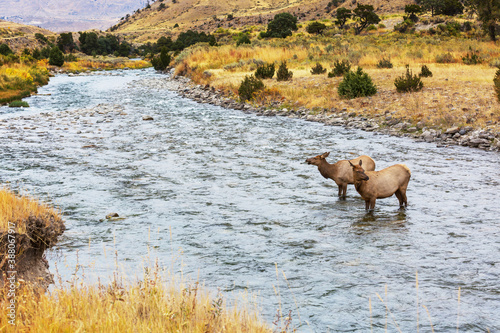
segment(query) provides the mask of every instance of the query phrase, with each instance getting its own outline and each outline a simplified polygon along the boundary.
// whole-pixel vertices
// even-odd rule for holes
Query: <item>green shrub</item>
[[[297,24],[297,18],[291,14],[286,12],[280,13],[275,15],[273,20],[268,23],[267,32],[261,32],[260,36],[264,38],[285,38],[292,35],[292,31],[296,31],[298,29]]]
[[[399,23],[394,26],[394,30],[399,32],[402,33],[411,33],[415,32],[415,23],[413,20],[409,19],[405,19],[403,22]]]
[[[237,41],[236,46],[239,46],[243,44],[251,44],[251,41],[248,34],[247,33],[244,33],[240,34]]]
[[[255,72],[255,77],[259,79],[270,79],[274,76],[275,70],[275,65],[274,63],[270,63],[268,64],[263,64],[258,66]]]
[[[471,47],[469,47],[469,51],[465,57],[462,57],[462,60],[464,64],[468,65],[472,65],[481,64],[483,60],[482,59],[479,55],[479,51],[473,51]]]
[[[418,75],[413,75],[412,71],[409,69],[409,65],[406,65],[406,72],[405,74],[401,76],[396,78],[394,83],[396,87],[397,92],[401,93],[406,92],[412,92],[421,90],[423,87],[423,83]]]
[[[377,64],[377,68],[393,68],[393,65],[390,59],[382,58]]]
[[[13,53],[9,46],[6,44],[0,44],[0,54],[3,55],[7,56],[8,55]]]
[[[29,104],[27,102],[19,100],[18,100],[11,102],[9,105],[9,107],[29,107]]]
[[[371,96],[376,94],[377,90],[376,86],[373,84],[372,80],[368,74],[363,72],[361,67],[358,68],[356,72],[350,71],[346,73],[343,79],[340,83],[338,89],[338,93],[340,97],[344,98],[351,99],[359,97]]]
[[[64,55],[60,49],[56,46],[55,46],[51,49],[49,57],[49,64],[51,65],[60,67],[61,66],[64,64]]]
[[[311,23],[306,27],[306,31],[311,34],[322,34],[325,29],[326,29],[326,25],[322,23],[315,21]]]
[[[423,65],[421,68],[421,73],[420,71],[419,77],[432,77],[433,75],[433,74],[427,66],[428,65]]]
[[[76,56],[75,55],[70,53],[70,54],[65,55],[64,57],[64,61],[67,62],[76,62],[78,60]]]
[[[167,47],[162,47],[161,50],[160,55],[155,57],[151,60],[153,66],[155,70],[163,71],[164,70],[168,67],[171,61],[171,56],[168,51]]]
[[[497,98],[497,99],[500,103],[500,67],[496,72],[495,76],[493,80],[494,84],[494,88]]]
[[[447,53],[445,54],[437,55],[435,60],[437,64],[438,63],[451,63],[455,62],[455,60],[451,53]]]
[[[338,77],[342,76],[350,71],[351,65],[349,61],[347,60],[342,60],[342,62],[338,61],[334,61],[334,65],[331,72],[328,73],[328,77],[330,78],[334,77]]]
[[[324,74],[327,70],[327,69],[323,67],[320,63],[316,63],[316,64],[311,70],[311,74],[314,75]]]
[[[292,79],[293,73],[293,72],[288,70],[286,63],[286,61],[283,61],[280,65],[277,72],[277,81],[288,81]]]
[[[245,76],[245,77],[240,86],[238,90],[238,93],[240,97],[240,99],[244,101],[253,99],[254,95],[256,92],[265,88],[264,83],[259,79],[252,75],[250,76]]]

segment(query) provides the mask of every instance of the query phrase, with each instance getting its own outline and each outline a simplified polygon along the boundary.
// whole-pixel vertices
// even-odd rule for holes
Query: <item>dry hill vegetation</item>
[[[230,95],[236,96],[238,88],[244,77],[253,74],[259,63],[274,63],[278,66],[281,61],[287,61],[288,67],[293,73],[293,81],[279,82],[275,78],[263,80],[267,88],[258,95],[254,103],[291,108],[305,107],[319,111],[328,110],[355,112],[371,117],[382,117],[387,113],[413,124],[444,129],[453,126],[470,126],[499,130],[500,112],[493,87],[496,65],[500,64],[500,51],[496,44],[486,40],[468,39],[463,37],[422,33],[417,35],[388,32],[386,28],[380,28],[360,36],[349,35],[339,36],[314,36],[306,33],[303,27],[297,34],[284,40],[264,40],[256,38],[258,28],[253,33],[252,45],[241,46],[225,45],[217,48],[200,46],[184,51],[176,59],[177,73],[187,72],[197,83],[206,84],[225,91]],[[313,76],[310,71],[318,62],[330,72],[335,61],[348,60],[354,69],[359,65],[371,76],[378,89],[376,96],[345,100],[338,95],[337,88],[343,77],[328,78],[327,74]],[[404,74],[407,63],[416,75],[424,64],[433,72],[433,77],[423,78],[424,87],[420,92],[406,93],[397,93],[394,84],[396,78]],[[468,65],[462,60],[473,54],[480,56],[480,63]],[[393,68],[379,68],[378,63],[384,59],[392,63]],[[226,32],[230,35],[236,32]]]
[[[199,31],[212,32],[219,28],[242,27],[246,25],[252,25],[267,24],[277,13],[286,12],[293,13],[302,21],[306,21],[331,17],[333,12],[328,13],[327,6],[330,0],[249,0],[237,1],[223,0],[219,1],[201,0],[159,0],[150,3],[150,7],[137,10],[134,14],[124,18],[110,30],[137,42],[152,42],[164,35],[176,36],[181,32],[190,29]],[[390,13],[403,11],[406,4],[414,3],[414,0],[369,0],[362,3],[372,4],[378,13]],[[353,9],[356,5],[357,1],[347,1],[341,5]]]

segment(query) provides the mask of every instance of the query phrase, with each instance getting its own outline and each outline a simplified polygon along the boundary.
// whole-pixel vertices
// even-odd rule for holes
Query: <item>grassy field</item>
[[[304,107],[321,110],[334,108],[374,117],[389,113],[412,123],[420,123],[425,126],[443,128],[454,126],[466,126],[499,129],[500,112],[493,87],[493,78],[500,60],[500,50],[494,42],[449,36],[442,36],[402,34],[393,33],[320,37],[301,33],[285,40],[262,40],[254,37],[250,46],[236,46],[232,43],[219,47],[198,46],[183,52],[176,59],[177,72],[188,72],[196,83],[207,84],[235,95],[243,77],[254,73],[258,63],[277,63],[287,61],[288,67],[293,73],[292,81],[278,82],[275,78],[264,80],[269,93],[267,98],[262,98],[258,103],[284,99],[284,107]],[[349,100],[341,99],[336,92],[342,78],[328,78],[326,74],[313,76],[309,70],[318,62],[329,71],[336,60],[348,60],[352,65],[351,69],[361,66],[372,78],[378,90],[376,96]],[[422,65],[427,65],[433,74],[432,78],[422,78],[424,90],[412,93],[396,93],[394,80],[405,73],[407,64],[415,75],[420,72]],[[472,52],[480,56],[481,64],[465,65],[462,59]],[[383,59],[389,59],[394,68],[378,68],[377,63]]]

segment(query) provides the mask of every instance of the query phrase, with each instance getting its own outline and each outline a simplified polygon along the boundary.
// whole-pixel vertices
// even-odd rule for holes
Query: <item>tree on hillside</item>
[[[99,51],[98,35],[94,32],[81,32],[79,38],[80,46],[80,50],[84,53],[88,55],[91,55],[94,51],[96,54],[98,49]]]
[[[337,20],[336,19],[335,24],[339,25],[339,29],[343,29],[348,19],[349,19],[352,17],[352,13],[350,9],[347,9],[343,7],[339,8],[338,8],[336,12],[336,16]]]
[[[441,14],[446,15],[452,16],[463,13],[464,7],[461,1],[457,0],[417,0],[417,4],[421,5],[425,10],[431,11],[432,16]],[[469,0],[464,0],[467,1]]]
[[[275,15],[274,19],[268,23],[268,27],[266,32],[261,32],[260,36],[266,38],[266,37],[275,38],[285,38],[292,35],[292,31],[297,31],[297,18],[289,13],[281,13]]]
[[[336,16],[337,20],[336,19],[335,24],[339,25],[339,28],[343,30],[348,19],[350,19],[353,15],[351,10],[343,7],[339,8],[338,8],[336,12]]]
[[[374,7],[371,5],[362,5],[358,4],[358,6],[353,10],[354,14],[353,15],[357,22],[355,26],[355,32],[357,36],[369,25],[374,24],[378,24],[381,20],[378,15],[374,11]]]
[[[60,50],[61,50],[66,53],[68,52],[72,52],[76,47],[74,40],[73,41],[73,36],[71,32],[67,32],[69,33],[62,33],[58,36],[57,41],[56,43]]]
[[[470,0],[470,3],[474,8],[482,25],[483,30],[488,34],[492,41],[496,41],[496,36],[497,24],[500,20],[500,0]]]
[[[311,23],[306,27],[306,31],[311,34],[322,34],[325,29],[326,29],[326,25],[322,23],[315,21]]]
[[[172,48],[173,41],[172,41],[171,37],[167,37],[161,36],[157,41],[157,48],[161,50],[161,48],[165,47],[169,50],[173,49]]]
[[[49,64],[51,65],[60,67],[61,66],[64,64],[64,55],[62,51],[56,46],[55,46],[51,49],[49,59]]]
[[[418,20],[418,16],[416,15],[422,13],[422,7],[418,5],[412,4],[410,5],[406,5],[405,8],[405,13],[410,15],[404,17],[404,20],[409,19],[414,22],[417,22]]]
[[[8,55],[13,53],[9,46],[6,44],[0,44],[0,54],[3,55],[7,56]]]

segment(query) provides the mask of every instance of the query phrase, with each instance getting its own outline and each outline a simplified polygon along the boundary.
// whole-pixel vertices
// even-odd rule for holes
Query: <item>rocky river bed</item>
[[[489,129],[478,129],[470,126],[452,127],[442,130],[427,128],[419,124],[413,125],[398,118],[395,112],[388,111],[373,118],[366,118],[346,109],[325,109],[320,112],[301,107],[294,110],[280,107],[278,103],[275,108],[257,107],[247,103],[242,103],[233,99],[225,97],[220,91],[206,86],[193,84],[189,78],[178,76],[162,83],[169,89],[176,91],[183,96],[201,103],[206,103],[233,109],[241,110],[263,116],[282,116],[323,123],[327,125],[340,126],[394,136],[411,138],[418,141],[433,142],[439,147],[444,147],[452,145],[457,145],[481,149],[489,151],[500,151],[500,133],[494,132]]]

